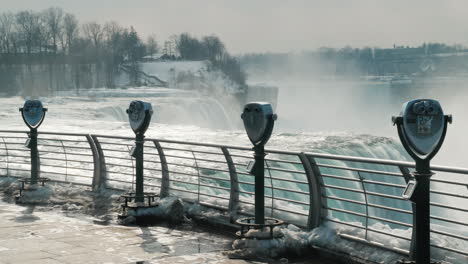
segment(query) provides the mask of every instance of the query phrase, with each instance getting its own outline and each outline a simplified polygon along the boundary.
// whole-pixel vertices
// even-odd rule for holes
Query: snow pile
[[[286,227],[273,229],[275,233],[281,232],[283,235],[282,237],[269,240],[241,239],[235,240],[233,244],[234,254],[238,255],[240,254],[246,258],[255,256],[276,258],[286,254],[294,254],[298,255],[304,253],[312,247],[317,246],[336,252],[365,260],[382,263],[390,263],[402,259],[401,255],[389,251],[368,246],[364,244],[347,240],[341,238],[336,231],[332,227],[323,226],[316,228],[310,232],[306,232],[299,228],[291,224]]]
[[[128,219],[124,219],[121,223],[129,224],[135,222],[132,220],[136,220],[136,217],[142,217],[146,216],[153,217],[156,219],[166,220],[174,224],[181,223],[184,219],[184,204],[182,200],[176,197],[168,197],[161,199],[157,200],[154,207],[141,207],[136,209],[128,208],[127,217]]]
[[[83,210],[88,211],[93,214],[105,214],[109,212],[117,212],[119,208],[119,198],[121,193],[119,192],[103,189],[93,192],[89,187],[70,184],[48,182],[44,186],[40,185],[30,186],[26,185],[26,189],[18,200],[18,202],[29,204],[44,204],[65,210]],[[19,194],[19,190],[22,185],[18,182],[18,178],[8,177],[0,177],[0,189],[5,193],[11,195]]]

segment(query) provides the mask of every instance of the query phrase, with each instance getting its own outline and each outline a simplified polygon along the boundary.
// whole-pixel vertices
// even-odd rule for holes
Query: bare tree
[[[155,54],[159,52],[159,47],[154,34],[152,34],[147,38],[146,45],[146,50],[149,55],[150,55],[152,59],[154,55]]]
[[[39,21],[39,16],[31,11],[21,11],[16,14],[16,24],[18,33],[21,40],[24,44],[27,52],[27,54],[32,54],[31,53],[35,39],[37,25]]]
[[[88,23],[87,23],[82,26],[83,32],[86,38],[92,41],[93,45],[97,50],[100,46],[102,41],[103,36],[103,32],[102,27],[101,25],[95,22],[90,22]]]
[[[70,49],[71,49],[75,39],[78,37],[79,32],[78,21],[74,15],[66,13],[64,17],[63,25],[64,29],[64,35],[66,48],[70,53]]]
[[[62,30],[63,16],[63,10],[60,8],[56,7],[52,7],[47,9],[43,13],[45,25],[48,35],[48,36],[52,42],[51,45],[54,51],[55,54],[57,50],[57,46],[58,40]]]
[[[223,54],[226,52],[224,44],[221,41],[217,36],[207,36],[202,38],[202,45],[203,45],[208,57],[208,59],[213,60],[219,60],[221,59]]]
[[[13,13],[9,12],[10,13],[4,13],[0,15],[0,51],[3,52],[10,53],[13,42],[12,38],[14,37],[14,25],[15,19]]]

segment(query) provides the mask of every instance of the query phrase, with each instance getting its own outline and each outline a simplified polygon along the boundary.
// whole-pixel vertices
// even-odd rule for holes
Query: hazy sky
[[[403,45],[418,45],[424,42],[442,42],[468,45],[468,0],[462,0],[244,0],[78,0],[0,0],[0,11],[16,11],[25,9],[40,10],[52,6],[58,6],[77,16],[81,22],[92,21],[104,22],[110,20],[115,20],[126,26],[133,25],[143,37],[155,32],[159,41],[163,41],[171,35],[186,32],[199,36],[211,34],[218,35],[225,43],[230,51],[235,53],[275,51],[296,51],[313,49],[323,46],[342,47],[348,45],[355,47],[370,46],[390,47],[394,44]]]

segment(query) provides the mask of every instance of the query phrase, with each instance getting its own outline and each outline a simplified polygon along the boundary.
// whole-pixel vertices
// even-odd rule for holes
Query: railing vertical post
[[[225,157],[228,166],[230,177],[230,192],[229,209],[231,221],[234,221],[234,219],[237,214],[239,203],[239,185],[237,171],[231,156],[230,155],[229,150],[225,147],[221,147],[221,149]]]
[[[170,178],[168,166],[164,151],[162,147],[158,141],[154,140],[153,142],[158,152],[158,153],[160,160],[162,173],[162,177],[160,191],[160,197],[163,198],[169,196],[169,188]]]
[[[93,189],[96,190],[101,188],[106,187],[106,183],[107,171],[104,153],[103,152],[102,147],[96,135],[90,135],[91,139],[95,146],[95,150],[97,151],[97,155],[93,153],[93,158],[96,157],[98,158],[98,166],[95,165],[95,176],[97,176],[93,178]],[[98,170],[98,173],[96,173],[96,170]]]
[[[94,168],[93,175],[92,187],[93,191],[95,191],[99,188],[99,184],[101,176],[101,172],[100,165],[101,165],[99,153],[97,149],[96,145],[91,135],[85,135],[86,138],[90,147],[93,157],[93,164]]]
[[[412,234],[410,246],[410,259],[414,261],[416,260],[416,256],[414,253],[416,250],[416,233],[414,229],[414,227],[412,230]],[[408,168],[403,166],[399,166],[400,171],[402,174],[404,178],[406,183],[407,183],[413,178]],[[414,218],[416,214],[416,204],[411,202],[412,212],[412,217]],[[413,218],[413,222],[414,224],[414,220]]]
[[[9,177],[9,156],[8,147],[6,141],[5,142],[4,137],[2,137],[2,141],[3,141],[5,147],[6,157],[6,176]]]
[[[323,197],[324,196],[322,187],[323,183],[321,176],[320,171],[316,163],[314,158],[306,155],[304,152],[299,153],[299,157],[303,165],[306,174],[309,187],[309,213],[307,226],[309,230],[311,230],[317,227],[321,224],[322,218],[327,214],[324,208],[326,202]]]

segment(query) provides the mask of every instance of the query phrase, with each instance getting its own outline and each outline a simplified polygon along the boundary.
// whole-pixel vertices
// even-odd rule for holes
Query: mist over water
[[[428,78],[409,87],[391,87],[390,82],[337,78],[315,78],[295,76],[291,78],[275,78],[275,76],[263,76],[262,79],[253,80],[253,82],[262,82],[279,87],[278,105],[277,110],[279,117],[276,127],[276,131],[323,133],[331,132],[338,133],[367,134],[380,137],[389,137],[394,139],[399,143],[396,127],[391,123],[391,117],[399,114],[404,103],[410,100],[420,98],[428,98],[437,100],[441,103],[445,114],[453,114],[454,123],[449,125],[446,139],[440,151],[436,156],[433,163],[454,166],[467,167],[466,154],[468,150],[468,139],[465,132],[468,127],[468,107],[466,103],[468,99],[468,78]]]

